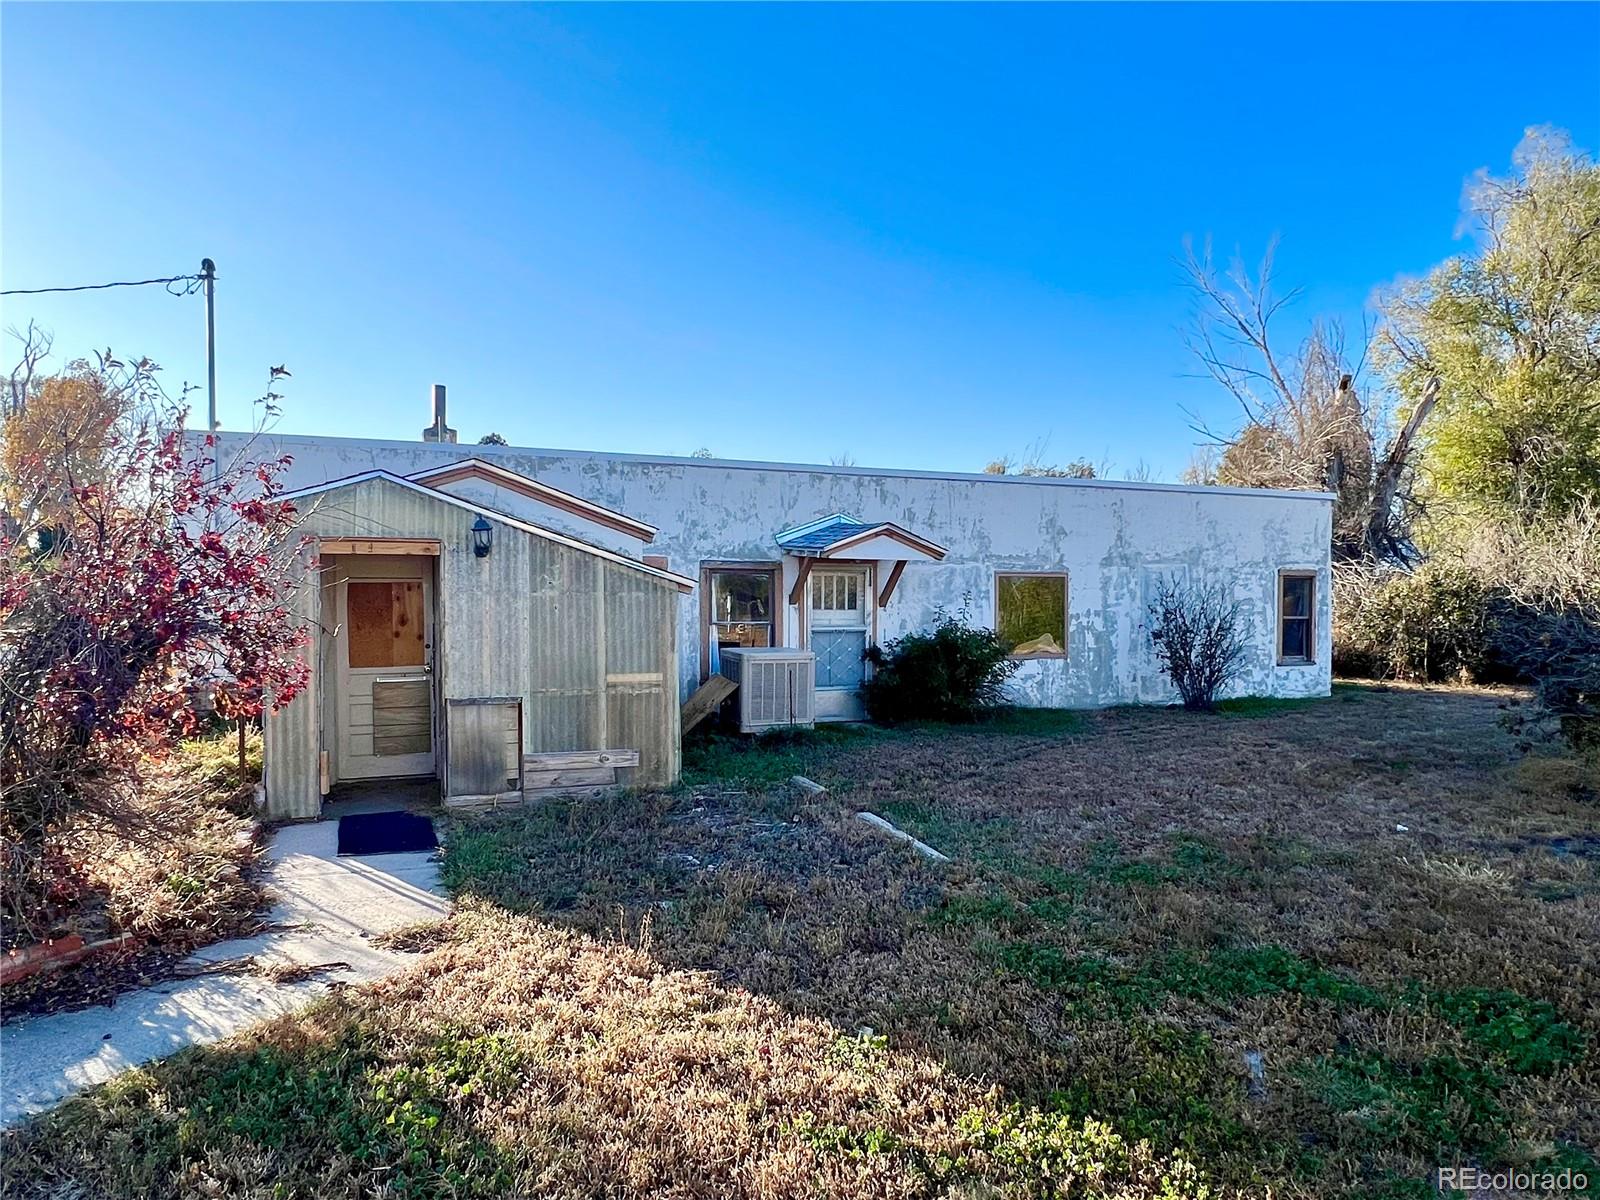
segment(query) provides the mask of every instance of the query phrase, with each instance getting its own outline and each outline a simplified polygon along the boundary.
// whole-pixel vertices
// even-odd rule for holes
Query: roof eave
[[[948,553],[947,549],[893,524],[884,524],[849,536],[832,543],[819,552],[819,557],[828,557],[842,550],[875,537],[886,537],[926,555],[936,561],[942,561]]]
[[[696,581],[671,571],[646,564],[620,553],[590,544],[577,538],[538,526],[488,506],[473,503],[409,478],[381,469],[372,470],[273,496],[272,503],[291,502],[303,497],[321,494],[372,481],[387,482],[465,511],[478,514],[529,534],[617,564],[672,584],[682,593],[691,593],[697,585]]]
[[[434,486],[430,480],[443,476],[455,477],[464,472],[497,486],[506,486],[533,500],[565,506],[573,515],[607,527],[648,544],[653,541],[659,531],[657,527],[555,487],[531,477],[476,457],[470,457],[411,473],[404,478]]]

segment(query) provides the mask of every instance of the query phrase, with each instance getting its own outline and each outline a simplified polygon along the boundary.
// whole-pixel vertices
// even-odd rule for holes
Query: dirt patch
[[[114,950],[62,969],[42,972],[6,987],[3,996],[5,1022],[43,1013],[74,1010],[104,1004],[113,1004],[119,994],[170,979],[173,966],[184,957],[182,953],[141,946]]]

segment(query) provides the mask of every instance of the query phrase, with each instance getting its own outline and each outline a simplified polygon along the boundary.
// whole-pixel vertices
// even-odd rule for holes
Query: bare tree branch
[[[1217,269],[1209,243],[1199,252],[1186,240],[1183,267],[1195,304],[1185,343],[1209,376],[1235,399],[1244,421],[1234,432],[1219,431],[1186,411],[1191,426],[1212,453],[1189,474],[1232,485],[1323,490],[1336,494],[1334,552],[1340,558],[1407,558],[1410,553],[1404,488],[1418,430],[1428,409],[1412,410],[1408,433],[1381,451],[1393,414],[1387,397],[1372,405],[1362,401],[1362,384],[1375,334],[1372,319],[1363,317],[1359,348],[1353,352],[1345,329],[1338,321],[1316,320],[1292,354],[1282,349],[1275,322],[1302,293],[1298,287],[1279,292],[1274,285],[1275,240],[1253,274],[1236,255],[1226,271]]]
[[[53,341],[52,335],[31,321],[23,332],[13,328],[7,331],[24,345],[17,363],[9,373],[7,392],[0,418],[7,418],[20,414],[25,410],[33,380],[39,365],[50,353]]]

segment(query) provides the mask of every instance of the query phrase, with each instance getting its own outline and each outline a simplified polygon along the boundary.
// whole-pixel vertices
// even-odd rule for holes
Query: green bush
[[[1018,666],[1009,656],[1010,646],[993,630],[969,625],[965,611],[955,615],[938,609],[931,631],[912,633],[891,642],[883,649],[873,647],[867,652],[876,669],[863,691],[869,712],[875,720],[891,724],[911,720],[974,721],[1002,703],[1004,683]]]
[[[1334,669],[1342,675],[1415,681],[1485,681],[1505,675],[1492,648],[1494,589],[1475,573],[1459,565],[1431,561],[1413,571],[1345,567],[1335,573]]]
[[[1559,720],[1561,732],[1576,746],[1600,745],[1600,617],[1592,603],[1530,592],[1485,573],[1460,564],[1435,559],[1410,572],[1349,566],[1335,572],[1334,669],[1341,675],[1437,682],[1522,682],[1534,685],[1539,712]]]

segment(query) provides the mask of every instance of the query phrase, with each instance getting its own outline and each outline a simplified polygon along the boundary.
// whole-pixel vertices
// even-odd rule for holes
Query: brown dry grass
[[[9,1195],[277,1196],[688,1196],[717,1197],[916,1196],[986,1178],[1003,1187],[1018,1173],[1007,1152],[1046,1138],[1009,1124],[986,1089],[930,1060],[792,1013],[773,1000],[720,984],[714,972],[665,969],[654,955],[649,919],[604,941],[469,900],[424,965],[393,981],[337,995],[306,1014],[273,1022],[215,1049],[186,1052],[65,1105],[12,1138],[1,1169]],[[1049,1129],[1050,1146],[1092,1153],[1092,1167],[1059,1168],[1063,1182],[1095,1172],[1109,1190],[1081,1194],[1158,1195],[1163,1180],[1193,1196],[1192,1172],[1098,1127]]]
[[[824,801],[711,787],[499,817],[452,831],[445,868],[465,907],[449,926],[407,936],[430,954],[401,980],[338,999],[219,1049],[184,1055],[65,1106],[12,1140],[4,1167],[9,1183],[45,1190],[62,1180],[101,1194],[269,1195],[274,1180],[290,1194],[723,1196],[1152,1195],[1425,1196],[1436,1164],[1580,1164],[1600,1139],[1596,798],[1571,759],[1518,760],[1498,722],[1501,694],[1443,689],[1342,689],[1332,701],[1211,716],[1133,709],[1005,730],[927,730],[836,736],[759,750],[836,787]],[[958,859],[949,869],[932,866],[852,818],[856,807],[883,813]]]
[[[261,891],[253,874],[260,852],[251,794],[260,775],[261,744],[258,730],[247,734],[244,774],[238,768],[236,733],[230,730],[182,742],[167,759],[150,765],[138,807],[143,826],[131,830],[85,829],[82,848],[94,883],[105,897],[105,915],[113,931],[128,931],[165,944],[201,944],[231,934],[261,906]]]
[[[256,929],[265,901],[258,868],[261,849],[251,798],[261,767],[260,732],[247,736],[245,774],[239,772],[236,733],[227,731],[183,741],[164,757],[141,764],[137,790],[117,825],[85,819],[62,840],[77,860],[87,886],[77,906],[52,934],[76,933],[91,941],[127,932],[136,939],[128,948],[58,971],[37,975],[5,989],[4,1016],[8,1019],[34,1012],[104,1002],[120,991],[158,979],[192,949]]]

